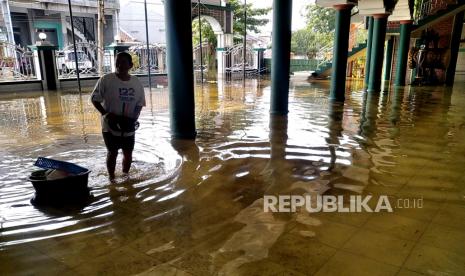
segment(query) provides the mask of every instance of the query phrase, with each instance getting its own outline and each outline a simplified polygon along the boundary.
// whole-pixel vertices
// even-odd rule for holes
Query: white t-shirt
[[[95,101],[101,103],[106,112],[112,113],[116,115],[137,119],[139,114],[138,110],[146,104],[144,89],[137,77],[131,75],[130,80],[126,81],[119,79],[115,73],[111,73],[105,75],[99,79],[91,95],[91,101]],[[106,116],[102,116],[101,120],[102,130],[104,132],[110,132],[114,135],[119,136],[131,136],[135,134],[135,132],[125,132],[123,133],[110,129]]]

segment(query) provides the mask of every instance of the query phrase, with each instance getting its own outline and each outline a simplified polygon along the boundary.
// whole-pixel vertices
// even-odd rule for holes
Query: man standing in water
[[[97,83],[91,96],[91,100],[96,109],[102,114],[101,121],[103,137],[107,150],[106,164],[110,180],[114,180],[116,162],[119,148],[123,153],[122,170],[126,175],[130,169],[132,161],[132,154],[135,142],[135,131],[138,126],[137,120],[140,114],[142,107],[145,106],[145,98],[144,89],[137,77],[129,75],[129,71],[133,66],[131,54],[125,52],[121,52],[117,54],[115,62],[116,72],[107,74],[101,77]]]

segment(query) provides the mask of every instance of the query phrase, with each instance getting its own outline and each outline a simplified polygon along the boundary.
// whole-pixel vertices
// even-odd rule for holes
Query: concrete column
[[[370,66],[371,54],[372,43],[373,25],[373,21],[374,21],[372,16],[368,17],[368,23],[369,25],[367,34],[366,59],[364,74],[364,87],[365,91],[368,87],[369,79]]]
[[[271,88],[271,100],[270,113],[284,115],[288,113],[289,76],[290,64],[290,52],[291,30],[292,8],[292,0],[273,0],[273,20],[272,43],[273,47],[272,58],[271,79],[272,83]]]
[[[58,76],[56,66],[55,50],[57,50],[58,46],[36,46],[38,60],[39,61],[35,63],[39,66],[40,74],[36,74],[41,77],[40,78],[42,82],[42,88],[45,90],[57,90],[60,86],[58,79]]]
[[[32,22],[34,22],[34,10],[28,9],[27,12],[28,21],[31,22],[27,25],[29,25],[29,33],[31,41],[31,44],[35,44],[36,43],[35,34],[35,30],[34,26]]]
[[[404,21],[400,21],[401,24],[400,29],[400,37],[398,49],[397,60],[396,72],[395,83],[396,86],[405,86],[405,77],[407,68],[407,64],[408,54],[410,43],[410,36],[412,21],[410,20],[406,20]]]
[[[157,58],[158,70],[161,72],[165,71],[165,60],[164,53],[161,51],[159,51],[157,55]]]
[[[67,46],[69,44],[68,41],[67,29],[66,14],[62,13],[60,13],[61,23],[61,29],[63,40],[63,46]]]
[[[11,44],[15,44],[14,35],[10,10],[9,2],[6,0],[0,0],[0,10],[2,13],[2,15],[4,23],[7,33],[7,39]]]
[[[113,21],[113,35],[114,37],[112,38],[115,43],[115,37],[119,37],[117,38],[120,39],[119,34],[119,11],[117,10],[115,10],[112,17]]]
[[[263,69],[264,71],[265,65],[264,53],[266,49],[264,48],[258,48],[257,51],[257,68],[260,75]]]
[[[369,82],[367,92],[381,92],[381,76],[383,63],[384,49],[385,40],[387,23],[387,18],[390,14],[373,14],[374,22],[373,29],[372,46],[370,62]]]
[[[394,37],[391,36],[389,40],[387,41],[387,45],[385,53],[386,58],[384,66],[384,80],[386,81],[390,81],[391,77],[392,59],[393,49],[394,41]]]
[[[336,21],[333,50],[332,73],[331,79],[330,100],[344,101],[345,97],[345,90],[346,74],[348,53],[348,49],[350,26],[350,22],[351,10],[353,6],[352,4],[344,4],[340,5],[335,5],[334,7],[336,11]]]
[[[451,40],[450,43],[450,59],[449,66],[447,67],[445,84],[448,86],[452,86],[454,83],[456,68],[459,49],[461,37],[464,18],[464,10],[455,15]]]
[[[217,34],[217,41],[218,43],[216,51],[217,55],[217,75],[219,79],[224,77],[225,70],[226,68],[231,66],[230,63],[230,56],[227,56],[226,53],[229,49],[229,48],[233,46],[233,34],[225,33],[227,34]]]
[[[191,10],[191,1],[185,0],[164,0],[167,53],[167,69],[168,77],[171,135],[175,138],[193,139],[196,135],[195,124],[195,116],[193,64],[192,43]]]

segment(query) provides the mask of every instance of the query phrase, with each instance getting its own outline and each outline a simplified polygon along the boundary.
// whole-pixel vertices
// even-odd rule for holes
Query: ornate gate
[[[76,51],[77,55],[79,72],[81,77],[99,76],[98,67],[98,56],[99,48],[94,42],[76,42]],[[73,45],[69,45],[56,53],[56,64],[59,78],[64,79],[73,78],[77,77],[76,71],[75,54]],[[111,55],[110,51],[104,51],[103,70],[102,74],[109,73],[111,72]]]
[[[33,52],[25,47],[23,47],[6,42],[2,41],[0,44],[0,82],[13,81],[20,81],[37,79],[34,66],[34,59]]]

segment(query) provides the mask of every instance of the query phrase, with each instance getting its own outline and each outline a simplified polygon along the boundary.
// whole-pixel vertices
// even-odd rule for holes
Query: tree
[[[301,29],[294,32],[293,31],[291,42],[291,51],[296,54],[299,55],[305,55],[309,58],[313,57],[317,50],[317,40],[315,34],[307,29]]]
[[[333,33],[335,29],[335,21],[336,17],[335,12],[333,9],[321,7],[314,4],[306,5],[306,14],[305,16],[307,20],[307,28],[317,33]]]
[[[307,29],[315,33],[315,35],[319,42],[320,46],[325,46],[333,43],[334,38],[335,22],[336,17],[335,12],[333,9],[317,6],[313,4],[309,4],[306,8]]]
[[[201,18],[201,24],[202,40],[204,41],[208,41],[215,49],[217,45],[217,39],[211,26],[206,19]],[[200,43],[199,22],[197,17],[192,23],[192,27],[193,45],[197,45]]]
[[[267,8],[252,8],[252,3],[247,3],[246,7],[247,17],[247,31],[259,33],[258,27],[263,26],[267,24],[269,20],[261,17],[267,15],[271,11],[271,7]],[[244,5],[243,0],[230,0],[228,4],[232,9],[234,14],[233,29],[235,40],[241,41],[244,34]]]
[[[259,27],[267,24],[269,20],[265,18],[259,18],[268,14],[272,8],[257,8],[259,9],[252,8],[252,4],[248,3],[246,8],[247,14],[247,31],[258,33],[259,31]],[[229,0],[228,5],[232,10],[234,15],[233,26],[233,30],[236,43],[237,42],[242,40],[244,33],[244,9],[243,0]],[[216,36],[213,31],[209,23],[205,19],[201,19],[202,34],[202,38],[204,41],[206,40],[216,48],[217,42]],[[198,19],[195,19],[192,24],[193,40],[194,45],[200,44],[199,43]]]
[[[203,56],[203,60],[202,63],[205,64],[205,61],[209,66],[210,69],[213,61],[214,63],[215,50],[217,46],[217,39],[215,34],[211,26],[207,20],[201,17],[200,23],[202,36],[202,42],[208,42],[208,50],[209,54]],[[192,30],[193,46],[198,46],[200,43],[199,21],[197,17],[192,23]]]

